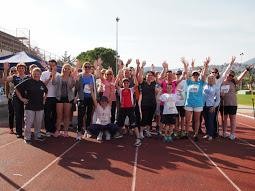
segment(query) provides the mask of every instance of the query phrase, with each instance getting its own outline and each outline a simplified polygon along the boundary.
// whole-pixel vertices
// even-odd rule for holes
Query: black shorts
[[[74,100],[70,101],[69,101],[68,97],[61,97],[60,100],[57,100],[57,103],[72,103],[73,101]]]
[[[236,115],[237,111],[237,106],[222,106],[224,107],[220,107],[220,111],[221,113],[224,112],[224,115]]]
[[[126,117],[130,118],[129,119],[130,127],[133,128],[134,128],[136,124],[135,125],[136,120],[135,116],[135,112],[134,108],[120,108],[118,113],[117,122],[118,127],[123,127],[125,122]]]
[[[174,125],[176,122],[176,114],[163,114],[161,118],[161,122],[164,124],[168,125],[169,124]]]
[[[177,116],[184,117],[185,117],[185,111],[184,106],[176,106],[176,107],[178,111],[178,112]]]

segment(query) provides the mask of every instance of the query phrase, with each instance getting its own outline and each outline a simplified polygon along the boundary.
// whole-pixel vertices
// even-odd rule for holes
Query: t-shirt
[[[230,81],[227,81],[223,82],[223,83],[221,87],[222,98],[224,102],[224,106],[237,106],[236,89],[236,87],[234,83]]]
[[[187,107],[203,107],[204,104],[203,99],[203,89],[204,81],[200,80],[196,82],[191,80],[187,80],[186,82],[187,86],[187,95],[185,105]]]
[[[176,87],[174,92],[175,92],[177,96],[176,105],[177,106],[184,106],[186,97],[186,80],[183,80],[179,83],[178,83]],[[177,81],[173,81],[173,83],[175,82]]]
[[[82,80],[83,86],[84,97],[89,98],[87,97],[91,97],[91,90],[90,86],[94,87],[94,83],[93,76],[91,75],[89,76],[82,76]]]
[[[50,80],[46,87],[48,88],[48,92],[47,97],[56,97],[56,86],[52,84],[52,80]],[[43,73],[42,71],[41,79],[40,77],[41,81],[45,82],[46,81],[50,78],[51,72],[49,71],[44,71]],[[58,73],[56,73],[56,77],[59,76],[61,75]]]
[[[143,81],[140,85],[140,91],[142,95],[142,99],[141,104],[143,106],[156,106],[156,102],[155,91],[156,83],[155,81],[150,84],[149,84],[145,81]]]
[[[33,79],[27,79],[21,83],[16,87],[21,93],[23,92],[25,98],[28,99],[28,103],[25,105],[25,109],[27,110],[38,111],[45,109],[44,108],[43,98],[44,94],[48,92],[48,90],[44,83],[41,80],[37,81]]]
[[[108,105],[104,108],[99,104],[97,104],[97,106],[95,110],[96,117],[96,121],[95,123],[97,124],[106,125],[110,123],[111,123],[111,107],[112,106]]]
[[[16,86],[22,82],[30,78],[28,75],[27,77],[27,75],[22,78],[18,76],[14,75],[13,78],[12,82],[14,85],[15,86]],[[13,97],[17,97],[16,94],[15,90],[13,93]],[[22,93],[21,91],[21,95],[24,95]]]
[[[163,114],[177,114],[178,112],[175,105],[176,99],[176,95],[174,94],[165,93],[161,95],[160,98],[160,99],[164,104]]]
[[[129,108],[134,107],[134,101],[133,97],[134,93],[134,88],[129,88],[127,89],[121,88],[119,93],[120,93],[121,108]]]
[[[102,82],[104,91],[103,94],[103,96],[106,96],[109,100],[116,101],[116,90],[114,81],[109,82],[108,80],[103,80]],[[111,94],[111,99],[110,97]]]

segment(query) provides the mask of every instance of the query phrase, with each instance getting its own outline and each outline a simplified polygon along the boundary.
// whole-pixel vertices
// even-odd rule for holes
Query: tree
[[[85,52],[80,53],[77,57],[78,60],[82,63],[86,62],[87,61],[93,63],[95,59],[101,58],[103,62],[102,66],[105,68],[112,67],[113,71],[116,71],[116,55],[117,55],[115,50],[110,49],[110,48],[99,47],[92,50],[89,50]]]
[[[75,58],[72,58],[70,54],[69,56],[66,50],[65,52],[61,59],[59,60],[58,61],[59,64],[62,65],[65,63],[68,63],[72,65],[75,60]]]

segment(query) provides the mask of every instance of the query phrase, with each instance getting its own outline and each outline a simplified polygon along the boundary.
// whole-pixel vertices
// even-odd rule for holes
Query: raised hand
[[[100,56],[97,60],[97,62],[98,66],[102,66],[103,61]]]
[[[168,68],[168,64],[165,60],[162,64],[162,66],[165,70],[166,69]]]
[[[129,58],[126,63],[126,67],[128,67],[128,65],[133,61],[131,60],[133,59]]]
[[[4,71],[6,71],[10,68],[10,64],[7,62],[3,64]]]
[[[136,62],[137,66],[140,66],[140,62],[139,59],[136,59]]]
[[[207,67],[208,67],[208,65],[210,61],[210,57],[206,57],[206,58],[204,62],[204,66]]]
[[[230,64],[233,65],[236,59],[236,57],[234,56],[232,56]]]
[[[192,59],[191,63],[191,67],[194,68],[195,66],[195,59]]]
[[[144,67],[146,65],[146,61],[143,61],[142,63],[142,67]]]
[[[188,61],[184,58],[186,57],[182,57],[181,60],[181,61],[184,65],[188,65]]]

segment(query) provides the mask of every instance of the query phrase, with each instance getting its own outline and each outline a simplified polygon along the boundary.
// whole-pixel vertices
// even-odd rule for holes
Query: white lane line
[[[138,152],[138,147],[136,147],[135,156],[134,164],[133,173],[133,177],[132,182],[131,191],[135,191],[136,183],[136,178],[137,166]]]
[[[237,191],[241,191],[241,190],[224,172],[223,173],[223,169],[222,171],[215,162],[201,149],[194,141],[189,138],[189,139],[194,146],[209,160],[222,175],[226,178]]]
[[[239,141],[245,143],[247,145],[255,148],[255,145],[252,144],[240,138],[237,138]]]
[[[77,145],[79,142],[77,142],[75,143],[64,152],[58,157],[50,163],[44,168],[40,171],[34,176],[20,187],[17,191],[21,191],[22,190],[35,179],[41,174],[45,171],[52,165],[57,161],[63,157],[63,155],[64,155]]]
[[[237,115],[248,118],[253,119],[255,119],[254,117],[247,115],[239,113],[237,113]]]
[[[236,123],[243,125],[247,127],[249,127],[253,129],[255,128],[254,126],[248,125],[244,123],[238,122]],[[255,124],[254,123],[254,125],[255,125]]]
[[[18,139],[16,140],[11,142],[0,146],[0,150],[1,149],[9,145],[21,140],[22,139]]]

